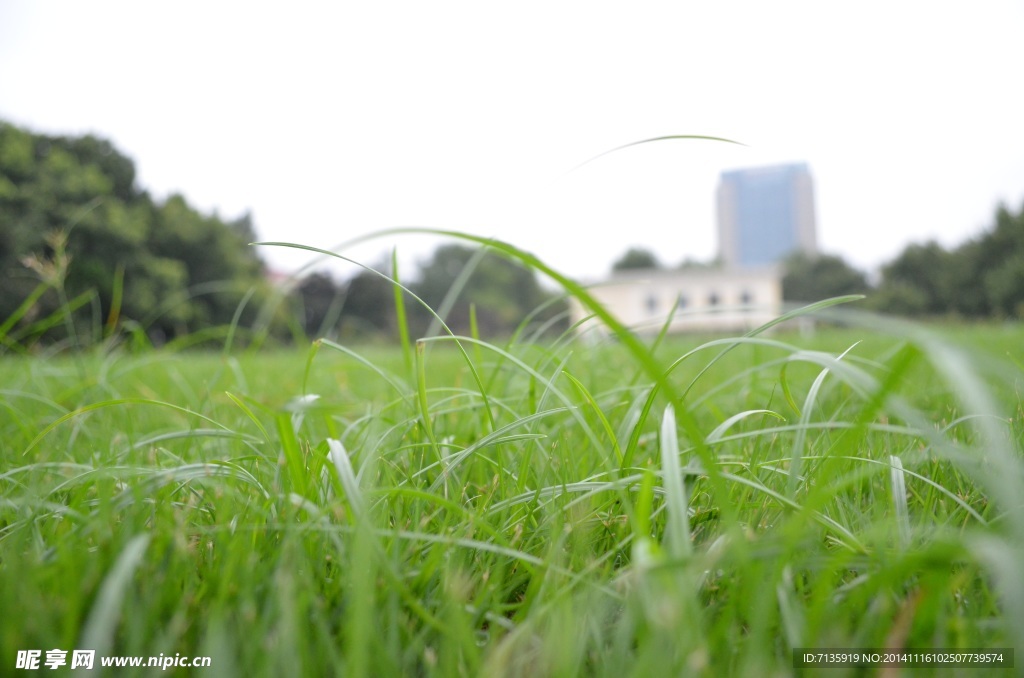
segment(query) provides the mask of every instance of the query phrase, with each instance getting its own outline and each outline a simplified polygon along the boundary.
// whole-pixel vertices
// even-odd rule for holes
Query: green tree
[[[464,334],[470,332],[470,307],[475,307],[478,330],[485,336],[509,335],[532,311],[537,309],[549,299],[550,295],[541,288],[533,272],[497,254],[456,244],[442,246],[435,251],[431,260],[421,265],[419,280],[413,284],[411,289],[434,309],[440,311],[453,290],[459,294],[446,315],[446,322],[455,333]],[[432,319],[421,309],[414,307],[417,332],[423,333]],[[555,306],[550,306],[540,319],[547,319],[561,311]]]
[[[64,232],[69,263],[62,287],[68,298],[91,295],[94,300],[74,316],[77,323],[94,328],[97,320],[119,317],[145,321],[153,335],[166,336],[231,322],[243,299],[250,299],[240,320],[243,325],[254,322],[260,303],[269,296],[262,263],[249,244],[255,234],[250,214],[228,224],[214,216],[202,215],[176,195],[159,205],[135,185],[135,165],[106,141],[93,136],[69,137],[38,135],[0,121],[0,279],[5,293],[0,296],[0,321],[9,317],[39,284],[40,265],[25,267],[26,259],[40,264],[55,254],[47,239],[53,232]],[[26,320],[54,312],[63,302],[54,291],[39,297]]]
[[[883,280],[871,303],[878,309],[909,315],[954,313],[966,317],[1024,317],[1024,206],[1015,214],[1002,204],[996,208],[995,222],[992,228],[949,252],[933,241],[924,245],[911,244],[895,259],[883,268]]]
[[[134,187],[134,167],[130,160],[119,154],[107,143],[93,137],[70,138],[35,135],[5,123],[0,123],[0,255],[0,270],[6,293],[0,301],[0,317],[7,318],[38,283],[36,276],[21,263],[30,256],[41,262],[54,254],[46,239],[56,231],[67,231],[66,246],[71,258],[66,287],[71,296],[94,290],[105,312],[109,309],[116,278],[122,275],[134,275],[143,262],[149,228],[146,199]],[[61,302],[53,293],[40,299],[34,311],[35,315],[47,315],[55,310]],[[130,296],[125,301],[129,307],[135,299]]]
[[[936,242],[910,245],[894,260],[882,268],[882,281],[879,287],[878,299],[874,303],[879,309],[909,315],[930,315],[948,313],[955,309],[955,294],[957,268],[955,257]]]
[[[363,338],[387,334],[393,331],[395,318],[393,286],[389,280],[368,271],[362,271],[347,281],[338,284],[330,275],[323,273],[314,273],[304,278],[295,291],[301,302],[302,316],[301,323],[308,336],[339,336],[343,338]]]
[[[203,215],[189,205],[181,195],[173,195],[163,204],[154,209],[155,224],[151,241],[151,249],[157,256],[181,262],[185,269],[187,288],[183,303],[187,313],[186,325],[169,329],[164,322],[164,330],[176,334],[213,325],[222,325],[231,322],[242,300],[255,288],[257,295],[246,307],[240,321],[245,326],[254,321],[260,304],[267,296],[263,264],[249,244],[252,234],[238,228],[232,228],[217,217]]]
[[[993,312],[998,316],[1024,318],[1024,250],[1017,250],[996,268],[988,272],[984,279],[986,296]]]
[[[785,272],[782,283],[784,300],[810,302],[851,294],[859,294],[868,292],[870,287],[864,274],[851,266],[841,257],[833,255],[808,256],[804,253],[799,252],[789,256],[784,265]]]
[[[630,270],[651,269],[658,269],[662,267],[655,254],[648,249],[635,247],[631,247],[617,260],[613,264],[612,271],[617,272]]]
[[[395,331],[394,287],[392,282],[376,274],[363,270],[348,281],[345,288],[345,300],[341,312],[341,332],[343,336],[360,336],[389,334]],[[386,266],[378,266],[376,270],[385,271]]]
[[[1024,304],[1024,228],[1024,204],[1016,215],[1004,205],[999,205],[996,210],[994,227],[956,250],[955,255],[961,261],[960,266],[964,273],[959,278],[960,306],[965,306],[972,299],[984,299],[984,304],[975,315],[1019,316]]]
[[[307,336],[317,337],[328,334],[335,329],[344,299],[344,290],[330,275],[320,272],[315,272],[302,279],[294,293],[300,300],[302,315],[299,322]]]

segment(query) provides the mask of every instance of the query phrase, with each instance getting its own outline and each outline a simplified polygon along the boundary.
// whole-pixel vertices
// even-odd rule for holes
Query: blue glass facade
[[[719,191],[719,229],[723,260],[729,265],[756,266],[777,263],[798,248],[813,254],[815,247],[815,233],[813,197],[809,169],[805,163],[731,171],[722,173]]]

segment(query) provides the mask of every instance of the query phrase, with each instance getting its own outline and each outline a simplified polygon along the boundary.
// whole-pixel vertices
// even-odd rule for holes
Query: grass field
[[[211,667],[170,671],[219,676],[362,675],[866,675],[863,669],[794,669],[793,648],[1024,648],[1024,467],[1021,456],[1024,329],[1016,326],[925,328],[850,316],[845,327],[804,336],[783,330],[744,338],[584,341],[490,343],[439,337],[406,352],[397,346],[344,347],[326,342],[290,351],[130,354],[96,349],[77,356],[0,358],[0,675],[13,674],[18,650],[95,649],[98,655],[211,657]],[[1014,670],[930,667],[912,675],[1004,675]],[[163,673],[158,669],[118,669],[117,675]]]

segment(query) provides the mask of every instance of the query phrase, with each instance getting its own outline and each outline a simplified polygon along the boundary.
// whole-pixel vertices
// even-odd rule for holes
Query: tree
[[[1024,215],[1024,204],[1018,213],[1014,214],[1003,204],[996,208],[995,223],[992,229],[954,251],[961,274],[957,278],[957,308],[969,315],[1019,316],[1024,308]]]
[[[464,334],[470,332],[470,307],[475,307],[477,328],[485,336],[508,335],[531,313],[551,297],[539,285],[533,272],[503,257],[488,251],[454,244],[442,246],[435,251],[431,260],[421,265],[419,280],[412,285],[413,291],[436,311],[445,311],[443,307],[451,292],[456,295],[450,309],[447,309],[446,322],[454,332]],[[414,311],[418,332],[425,332],[431,321],[429,314],[417,307]],[[549,318],[562,309],[552,306],[544,313],[541,319]]]
[[[124,310],[152,309],[153,297],[166,291],[161,288],[146,294],[147,282],[174,284],[175,273],[156,264],[156,276],[148,276],[150,262],[146,261],[146,242],[150,232],[149,204],[134,187],[134,166],[130,160],[116,152],[108,143],[92,137],[72,138],[39,136],[0,122],[0,233],[0,270],[6,293],[0,301],[0,318],[7,318],[40,282],[22,263],[29,257],[38,263],[53,257],[52,234],[62,230],[67,236],[60,238],[71,258],[66,278],[59,281],[71,297],[91,292],[97,295],[104,313],[109,311],[116,281],[145,273],[146,280],[133,287],[124,300]],[[39,299],[32,313],[45,316],[55,311],[62,301],[52,292]]]
[[[652,269],[662,268],[656,256],[650,250],[637,247],[631,247],[613,264],[612,271],[617,272],[629,270]]]
[[[65,277],[47,284],[66,292],[66,298],[90,298],[96,303],[88,304],[71,321],[94,328],[98,320],[127,318],[145,322],[152,335],[167,336],[232,322],[244,299],[247,303],[238,320],[243,326],[255,321],[261,301],[269,296],[262,263],[249,244],[255,234],[250,214],[227,224],[218,217],[201,214],[176,195],[159,205],[135,186],[135,164],[106,141],[93,136],[69,137],[38,135],[0,121],[0,279],[5,293],[0,296],[0,322],[7,319],[40,284],[38,274],[55,254],[52,242],[61,242],[69,257]],[[26,318],[45,316],[58,310],[66,300],[52,290],[39,298]],[[48,330],[53,339],[63,329]],[[23,265],[32,260],[35,271]],[[51,234],[64,233],[56,240]]]
[[[294,292],[301,302],[302,315],[299,319],[304,332],[309,336],[317,337],[327,334],[336,327],[342,304],[344,303],[344,291],[329,274],[315,272],[302,279]]]
[[[1001,204],[996,210],[994,227],[949,252],[936,243],[911,244],[895,259],[883,268],[883,278],[872,305],[878,309],[910,315],[953,313],[967,317],[1024,317],[1024,205],[1016,215]]]
[[[215,216],[203,215],[189,205],[181,195],[172,195],[165,203],[154,208],[154,226],[150,246],[154,255],[180,262],[185,270],[188,321],[184,327],[163,329],[175,334],[210,326],[224,325],[233,322],[235,314],[243,300],[255,289],[257,297],[247,304],[239,320],[244,326],[254,321],[260,305],[267,295],[263,264],[249,244],[252,236],[250,224],[245,229],[233,228]]]
[[[1001,262],[1000,266],[989,272],[984,278],[985,290],[992,312],[999,316],[1008,317],[1024,318],[1024,251],[1018,249],[1012,256]]]
[[[939,244],[933,241],[923,245],[913,244],[906,247],[900,256],[882,268],[882,281],[879,288],[879,303],[883,304],[883,309],[913,315],[949,313],[954,309],[955,263],[953,256]],[[897,308],[889,308],[894,302],[898,302]]]
[[[783,299],[792,301],[811,302],[851,294],[859,294],[868,292],[870,287],[864,274],[851,266],[839,256],[827,255],[809,256],[801,251],[790,256],[784,264],[785,272],[782,283],[783,287]]]
[[[363,270],[348,281],[344,291],[344,303],[341,309],[341,332],[343,336],[363,336],[387,334],[393,332],[395,324],[394,289],[393,283],[387,279],[369,271]],[[385,271],[387,266],[377,266],[376,270]]]

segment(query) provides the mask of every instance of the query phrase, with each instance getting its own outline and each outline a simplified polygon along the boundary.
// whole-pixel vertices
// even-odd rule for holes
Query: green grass
[[[1014,327],[925,328],[846,314],[847,327],[804,337],[783,330],[744,338],[667,338],[655,347],[618,329],[614,340],[594,345],[569,334],[558,341],[497,344],[443,336],[410,347],[313,345],[309,350],[220,353],[126,353],[100,348],[74,358],[3,357],[0,368],[0,674],[13,671],[17,650],[92,647],[110,655],[210,655],[214,666],[196,675],[791,675],[793,647],[1024,647],[1024,468],[1021,457],[1024,328]],[[921,675],[964,675],[973,669],[927,669]],[[825,676],[858,675],[853,669],[828,669]],[[509,247],[505,254],[535,264]]]

